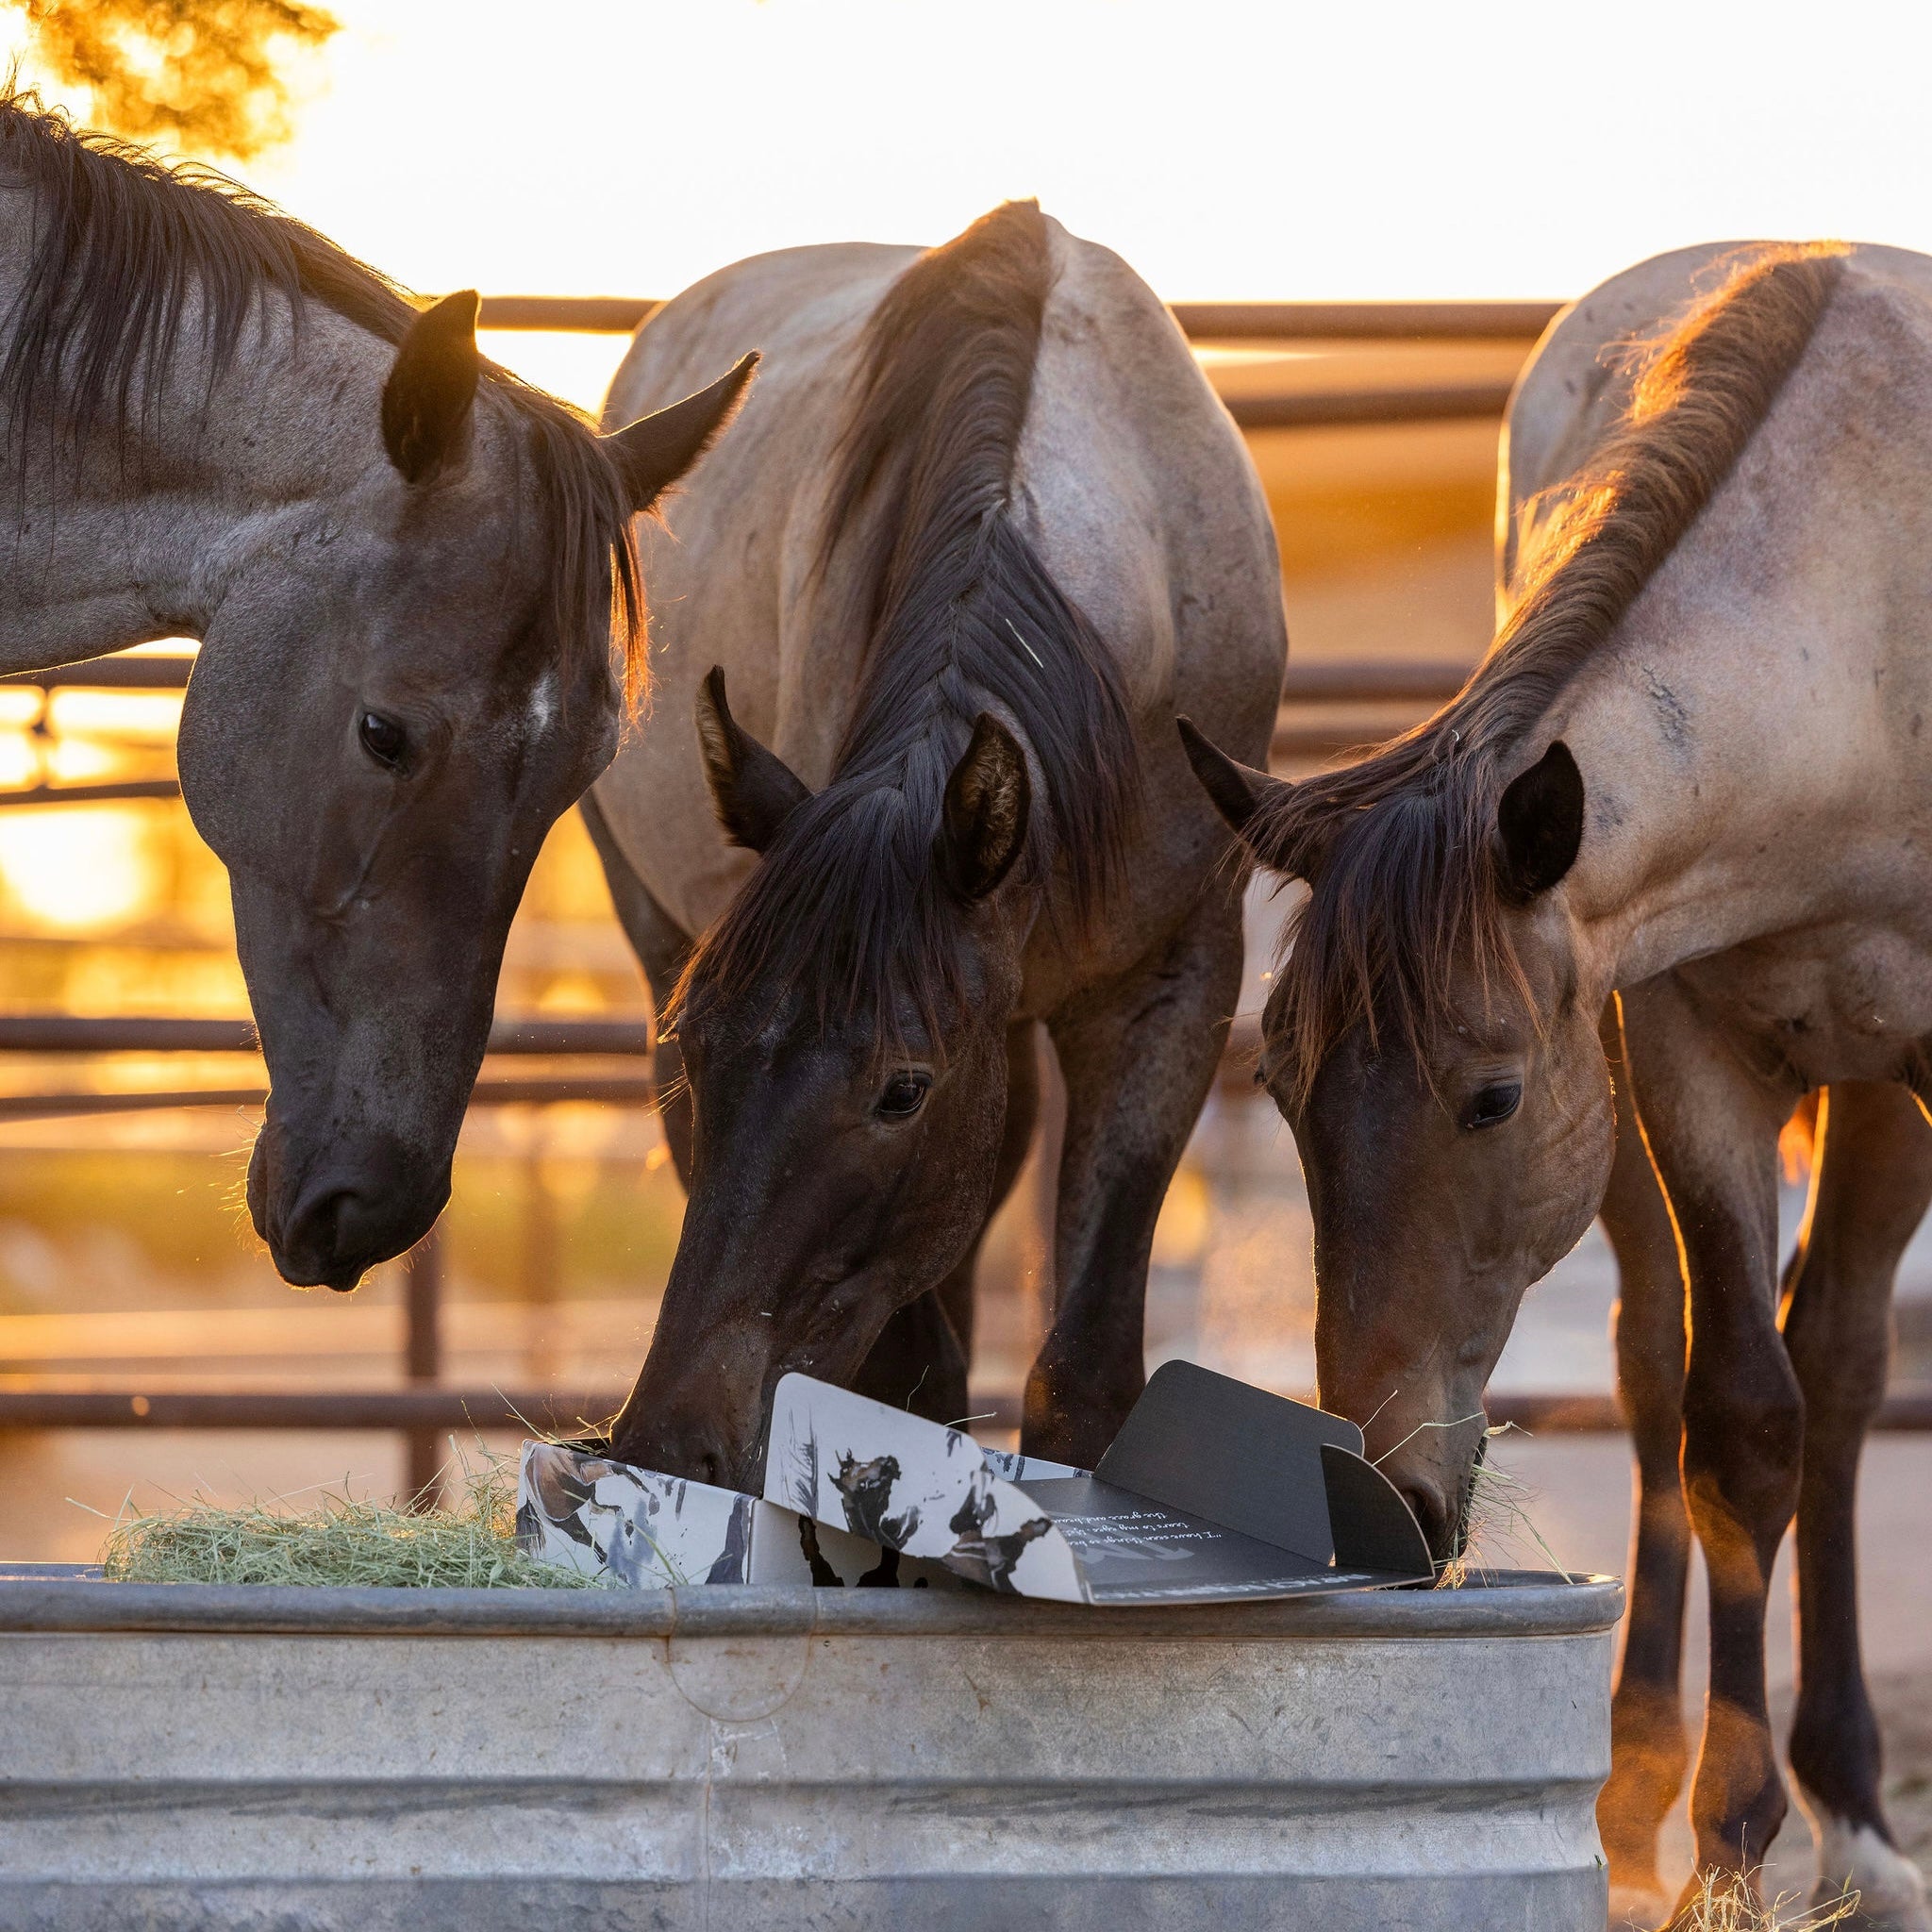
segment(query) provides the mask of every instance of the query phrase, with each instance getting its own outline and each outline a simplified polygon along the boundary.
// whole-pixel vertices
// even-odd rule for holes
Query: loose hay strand
[[[1507,1424],[1484,1430],[1484,1452],[1472,1467],[1461,1551],[1441,1568],[1438,1586],[1456,1590],[1504,1566],[1493,1559],[1502,1552],[1521,1557],[1524,1542],[1532,1543],[1550,1568],[1567,1583],[1575,1579],[1558,1560],[1534,1523],[1528,1506],[1535,1492],[1519,1478],[1487,1460],[1487,1443],[1515,1427]]]
[[[595,1588],[601,1580],[527,1556],[514,1541],[515,1461],[488,1454],[475,1466],[458,1452],[456,1460],[463,1497],[454,1508],[414,1512],[342,1490],[325,1491],[313,1509],[291,1510],[285,1497],[225,1508],[196,1498],[160,1513],[117,1517],[102,1552],[106,1578],[122,1582],[408,1588]]]
[[[1796,1893],[1784,1893],[1765,1904],[1739,1874],[1707,1871],[1701,1875],[1698,1890],[1685,1913],[1672,1921],[1675,1932],[1824,1932],[1851,1919],[1858,1911],[1860,1893],[1847,1890],[1837,1899],[1794,1917],[1789,1914],[1800,1908]]]

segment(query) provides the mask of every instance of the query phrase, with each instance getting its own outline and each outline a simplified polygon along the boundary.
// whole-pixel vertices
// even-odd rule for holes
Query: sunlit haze
[[[1313,7],[1237,0],[590,0],[541,8],[486,0],[332,0],[346,28],[323,57],[292,145],[247,170],[256,184],[407,283],[425,289],[662,294],[739,256],[792,243],[858,238],[937,242],[1003,197],[1033,194],[1072,227],[1118,248],[1164,293],[1176,297],[1554,296],[1567,294],[1643,254],[1713,235],[1833,234],[1932,247],[1932,118],[1924,110],[1932,9],[1864,3],[1828,8],[1630,0],[1611,9],[1494,0],[1474,6]]]

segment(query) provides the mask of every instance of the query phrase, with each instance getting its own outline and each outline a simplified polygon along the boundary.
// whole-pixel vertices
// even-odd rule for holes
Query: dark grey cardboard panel
[[[1025,1481],[1020,1486],[1046,1510],[1070,1544],[1088,1579],[1094,1602],[1122,1604],[1274,1597],[1409,1580],[1415,1573],[1401,1566],[1349,1566],[1339,1570],[1090,1476]]]
[[[1334,1552],[1327,1488],[1319,1460],[1323,1445],[1334,1445],[1359,1458],[1363,1445],[1360,1430],[1349,1422],[1186,1362],[1171,1361],[1158,1369],[1116,1438],[1101,1458],[1094,1474],[1107,1483],[1325,1565]]]
[[[1336,1564],[1341,1567],[1399,1572],[1419,1579],[1433,1574],[1433,1561],[1425,1540],[1409,1507],[1380,1471],[1358,1456],[1332,1443],[1324,1443],[1320,1452],[1330,1519],[1334,1528]]]

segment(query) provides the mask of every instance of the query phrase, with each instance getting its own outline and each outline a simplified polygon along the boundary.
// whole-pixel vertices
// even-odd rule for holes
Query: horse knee
[[[1692,1373],[1687,1384],[1684,1409],[1683,1483],[1690,1512],[1708,1556],[1732,1526],[1741,1526],[1773,1550],[1797,1509],[1806,1422],[1805,1401],[1790,1365],[1780,1353],[1751,1375],[1735,1367],[1712,1379]]]

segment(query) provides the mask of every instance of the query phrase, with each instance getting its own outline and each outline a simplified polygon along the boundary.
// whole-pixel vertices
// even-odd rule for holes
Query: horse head
[[[1557,741],[1500,786],[1483,766],[1433,762],[1370,806],[1325,813],[1301,788],[1238,765],[1184,724],[1189,757],[1229,824],[1261,863],[1309,884],[1263,1015],[1260,1078],[1295,1133],[1314,1225],[1317,1367],[1323,1405],[1362,1424],[1371,1453],[1409,1503],[1439,1561],[1459,1553],[1484,1427],[1483,1392],[1528,1288],[1588,1230],[1607,1183],[1613,1131],[1609,1081],[1596,1024],[1607,989],[1587,985],[1562,886],[1583,838],[1584,785],[1572,754]]]
[[[561,407],[487,369],[475,347],[474,293],[451,297],[415,320],[391,356],[361,336],[384,367],[336,386],[324,420],[278,425],[267,433],[341,444],[347,486],[263,508],[260,531],[225,570],[183,710],[177,751],[183,795],[198,830],[229,868],[239,948],[273,1088],[247,1176],[250,1214],[287,1280],[348,1290],[370,1265],[406,1250],[429,1228],[447,1198],[456,1139],[488,1036],[499,967],[511,919],[544,834],[614,755],[625,696],[611,649],[611,609],[642,621],[627,524],[695,459],[737,401],[748,365],[685,403],[601,439]]]
[[[1007,727],[984,716],[942,781],[937,824],[920,818],[904,787],[847,780],[816,795],[732,721],[716,675],[699,703],[720,819],[739,841],[767,854],[763,867],[694,958],[672,1014],[695,1105],[691,1193],[648,1362],[611,1438],[619,1456],[713,1482],[744,1486],[756,1474],[760,1424],[777,1379],[791,1369],[847,1384],[891,1314],[942,1279],[977,1235],[992,1188],[1007,1110],[1007,1032],[1033,898],[1028,885],[1009,878],[1027,832],[1028,783],[1024,755]],[[911,944],[882,905],[882,871],[918,882]],[[898,968],[935,956],[923,982]],[[882,829],[890,842],[891,865],[879,866],[874,842]]]

